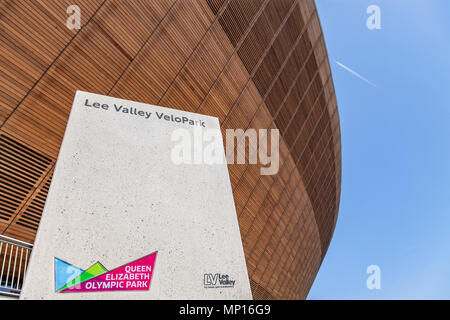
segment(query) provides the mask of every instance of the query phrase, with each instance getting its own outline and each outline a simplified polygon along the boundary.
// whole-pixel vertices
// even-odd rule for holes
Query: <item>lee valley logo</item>
[[[217,273],[213,274],[209,273],[205,273],[207,274],[204,274],[204,287],[207,288],[233,288],[236,281],[231,278],[228,274],[223,274]]]
[[[77,267],[55,257],[55,291],[60,293],[81,292],[119,291],[140,291],[149,290],[156,258],[158,252],[153,253],[109,271],[99,262],[96,263],[85,270]]]

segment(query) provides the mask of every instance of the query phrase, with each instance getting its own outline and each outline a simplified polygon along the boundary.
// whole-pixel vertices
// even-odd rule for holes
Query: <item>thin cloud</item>
[[[341,67],[355,76],[361,80],[362,80],[372,86],[376,88],[378,88],[377,85],[376,85],[358,73],[350,68],[346,66],[338,61],[335,61],[337,65]]]

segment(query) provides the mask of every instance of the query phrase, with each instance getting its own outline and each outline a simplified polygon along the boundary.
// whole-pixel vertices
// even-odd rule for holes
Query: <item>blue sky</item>
[[[450,54],[450,0],[315,0],[318,10],[328,50],[341,120],[342,146],[342,190],[339,217],[332,242],[308,297],[310,299],[450,299]],[[366,286],[366,268],[373,263],[381,268],[381,290],[369,290]],[[374,4],[381,8],[381,30],[370,30],[366,27],[367,7]],[[336,61],[352,69],[374,83],[376,88],[361,80],[337,64]]]

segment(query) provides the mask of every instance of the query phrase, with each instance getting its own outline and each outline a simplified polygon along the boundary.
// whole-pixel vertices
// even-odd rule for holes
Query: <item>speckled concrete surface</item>
[[[194,131],[195,126],[158,119],[155,115],[156,111],[176,116],[184,116],[205,122],[205,128],[220,128],[217,118],[77,91],[31,258],[21,298],[28,299],[251,299],[251,293],[229,177],[226,164],[176,165],[171,161],[170,153],[175,142],[170,141],[173,129],[182,128]],[[56,294],[54,286],[54,256],[85,269],[99,261],[109,270],[137,259],[158,250],[150,291],[130,291]],[[236,281],[234,288],[204,288],[204,277],[206,273],[216,273],[227,274]],[[134,114],[115,110],[114,104],[134,109]],[[153,112],[147,119],[146,112]],[[103,108],[102,104],[108,104],[109,108]],[[94,107],[93,102],[100,103]]]

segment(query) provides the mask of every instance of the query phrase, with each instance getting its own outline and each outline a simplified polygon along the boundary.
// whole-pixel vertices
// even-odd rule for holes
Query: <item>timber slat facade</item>
[[[341,178],[341,154],[339,116],[326,48],[314,0],[156,0],[152,1],[100,0],[34,0],[26,1],[2,0],[0,8],[0,234],[32,243],[38,227],[75,91],[82,90],[157,105],[219,117],[222,129],[279,128],[281,137],[279,173],[272,176],[260,176],[260,165],[236,164],[228,165],[253,295],[257,299],[302,299],[306,297],[330,243],[336,222],[339,205]],[[70,30],[66,27],[67,7],[75,4],[81,8],[81,30]]]

